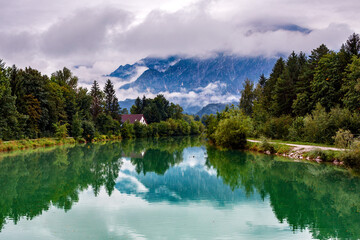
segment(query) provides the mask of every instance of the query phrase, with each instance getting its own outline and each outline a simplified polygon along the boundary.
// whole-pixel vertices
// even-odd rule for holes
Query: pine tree
[[[359,34],[353,33],[348,39],[346,42],[344,47],[346,52],[351,56],[359,56],[360,54],[360,38]]]
[[[252,112],[253,102],[255,98],[254,89],[254,83],[248,79],[246,79],[243,85],[244,88],[243,89],[241,92],[241,96],[239,106],[240,109],[243,109],[244,113],[249,116],[253,113]]]
[[[103,110],[103,95],[104,95],[99,86],[99,85],[96,80],[93,83],[90,94],[92,98],[92,102],[91,104],[90,111],[92,115],[94,122],[98,116]]]
[[[105,112],[110,115],[114,118],[117,119],[119,115],[120,111],[120,106],[119,108],[118,100],[115,93],[114,87],[110,79],[108,79],[106,83],[104,88],[105,100]]]
[[[12,96],[11,93],[10,82],[5,73],[5,65],[0,58],[0,117],[0,139],[8,140],[19,137],[20,130],[19,119],[21,117],[16,108],[15,101],[16,97]]]
[[[282,57],[280,57],[275,64],[269,78],[265,83],[264,88],[264,98],[262,102],[263,102],[264,106],[268,106],[268,107],[272,105],[273,92],[277,81],[278,81],[278,79],[284,71],[285,69],[285,63]],[[268,111],[271,109],[267,109]]]

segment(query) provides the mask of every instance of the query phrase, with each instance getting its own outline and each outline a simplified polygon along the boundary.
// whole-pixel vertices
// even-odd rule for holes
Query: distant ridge
[[[119,81],[125,81],[134,78],[138,74],[140,68],[145,69],[134,81],[123,85],[120,89],[134,89],[140,92],[150,92],[154,94],[161,92],[186,92],[193,91],[196,93],[207,90],[207,88],[216,86],[216,90],[218,94],[239,94],[246,77],[256,82],[261,74],[269,75],[276,60],[275,58],[253,57],[241,57],[233,55],[220,54],[209,58],[183,58],[179,56],[171,56],[167,58],[145,58],[131,65],[127,64],[119,67],[108,76],[119,78]]]

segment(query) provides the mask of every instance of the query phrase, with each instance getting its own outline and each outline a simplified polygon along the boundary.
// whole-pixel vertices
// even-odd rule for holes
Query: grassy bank
[[[252,151],[262,152],[268,154],[280,155],[282,156],[300,160],[309,160],[319,162],[325,162],[332,163],[338,165],[345,165],[345,166],[356,170],[360,169],[360,146],[356,146],[352,148],[348,149],[344,151],[326,150],[316,148],[308,151],[304,150],[300,151],[294,149],[294,147],[285,144],[277,143],[269,143],[267,139],[262,139],[261,142],[247,142],[246,149]]]
[[[271,142],[276,143],[282,144],[281,143],[287,144],[291,144],[306,145],[312,146],[327,147],[335,147],[335,145],[326,144],[320,143],[307,142],[295,141],[279,140],[277,140],[271,139]],[[255,140],[259,141],[263,140],[260,138],[246,138],[250,140]]]
[[[9,141],[0,141],[0,152],[8,152],[17,150],[32,149],[43,147],[49,147],[59,145],[71,144],[75,144],[76,143],[75,139],[71,138],[60,139],[50,138],[42,138],[38,139],[28,139]]]
[[[61,145],[81,143],[86,143],[85,139],[81,138],[77,139],[71,138],[73,137],[69,137],[67,138],[60,139],[54,138],[47,138],[31,139],[27,139],[8,141],[1,141],[0,139],[0,152],[9,152],[18,150],[33,149],[44,147],[48,147]],[[100,135],[99,137],[95,137],[92,141],[93,142],[102,142],[114,140],[120,140],[122,139],[118,136],[112,136]]]

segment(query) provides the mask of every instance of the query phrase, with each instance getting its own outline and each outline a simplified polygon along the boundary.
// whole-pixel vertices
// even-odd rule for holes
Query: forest
[[[360,131],[360,35],[353,33],[340,48],[338,52],[332,51],[323,43],[308,56],[302,52],[298,53],[292,52],[287,59],[280,57],[275,64],[269,77],[262,75],[256,84],[249,79],[245,81],[238,106],[227,107],[224,111],[215,115],[203,116],[202,120],[206,126],[207,137],[215,144],[226,148],[246,148],[246,137],[277,139],[304,142],[330,144],[341,143],[339,147],[356,149],[357,153],[356,159],[360,164],[360,146],[359,141]]]
[[[128,113],[126,109],[121,109],[118,103],[113,83],[108,79],[102,91],[98,82],[94,81],[90,91],[82,87],[78,87],[78,79],[69,69],[65,68],[54,73],[50,77],[33,68],[18,69],[15,65],[11,67],[6,67],[4,62],[0,59],[0,140],[33,139],[49,137],[65,138],[69,136],[82,141],[89,141],[107,138],[125,138],[159,136],[171,136],[197,134],[201,133],[204,128],[200,121],[195,121],[194,117],[183,114],[183,110],[180,106],[169,102],[163,95],[158,95],[153,100],[145,97],[141,100],[142,106],[136,105],[130,110],[134,113],[143,113],[148,119],[149,125],[121,123],[121,114]]]

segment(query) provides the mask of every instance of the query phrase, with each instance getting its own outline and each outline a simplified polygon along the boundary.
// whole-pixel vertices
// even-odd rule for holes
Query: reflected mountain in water
[[[171,204],[185,204],[206,201],[217,207],[236,206],[244,203],[264,200],[269,202],[277,219],[281,222],[287,222],[294,231],[309,229],[315,239],[337,238],[342,239],[360,239],[360,180],[345,170],[325,165],[290,162],[280,158],[257,154],[234,151],[220,151],[205,145],[200,138],[171,138],[169,139],[125,141],[117,143],[94,144],[19,152],[1,156],[0,163],[0,230],[10,221],[19,222],[21,218],[32,219],[46,211],[52,206],[69,211],[79,202],[79,193],[91,188],[96,197],[99,193],[100,189],[104,188],[110,197],[116,190],[126,195],[135,195],[151,203],[165,202]]]

